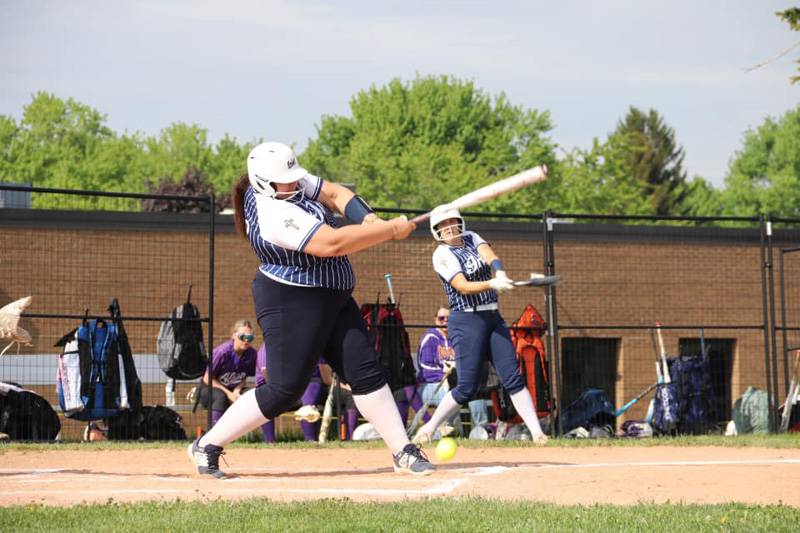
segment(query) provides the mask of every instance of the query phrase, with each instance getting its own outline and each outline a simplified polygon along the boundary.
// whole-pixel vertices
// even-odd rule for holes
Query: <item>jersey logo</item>
[[[294,223],[293,218],[289,218],[284,220],[284,224],[287,229],[292,228],[290,229],[298,230],[300,229],[298,225]]]
[[[470,275],[474,274],[478,270],[480,266],[476,258],[470,256],[465,259],[464,268],[467,274]]]

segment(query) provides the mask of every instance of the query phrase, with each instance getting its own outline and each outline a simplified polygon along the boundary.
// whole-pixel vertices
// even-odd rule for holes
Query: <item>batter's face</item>
[[[275,197],[278,199],[283,199],[288,198],[294,195],[297,189],[297,181],[287,183],[273,183],[276,193]]]
[[[460,219],[455,218],[451,218],[442,221],[436,226],[441,236],[445,243],[451,246],[459,246],[463,243],[461,236]]]
[[[254,338],[253,330],[250,327],[242,326],[235,331],[232,337],[234,344],[234,351],[238,353],[243,353],[246,349],[250,348]]]

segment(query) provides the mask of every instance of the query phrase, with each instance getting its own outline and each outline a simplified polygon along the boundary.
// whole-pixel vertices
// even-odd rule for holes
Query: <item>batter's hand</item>
[[[503,270],[498,270],[495,275],[495,277],[488,281],[489,286],[499,294],[510,290],[514,289],[513,281],[509,278]]]
[[[406,238],[416,229],[416,225],[408,220],[406,216],[402,216],[391,219],[389,222],[392,226],[394,240],[401,240]]]

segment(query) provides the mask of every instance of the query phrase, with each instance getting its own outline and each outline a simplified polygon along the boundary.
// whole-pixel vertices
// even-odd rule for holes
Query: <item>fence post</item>
[[[775,399],[776,397],[772,388],[771,365],[771,360],[770,353],[772,345],[770,332],[772,325],[770,322],[771,315],[768,303],[768,290],[767,286],[768,272],[772,267],[767,251],[767,241],[771,233],[771,224],[764,215],[760,215],[760,248],[761,270],[761,286],[763,326],[765,365],[764,369],[766,385],[768,397],[768,416],[770,432],[776,432],[775,419]]]
[[[214,195],[212,193],[209,197],[210,216],[209,214],[209,275],[208,298],[208,342],[207,347],[208,365],[207,370],[209,378],[207,421],[207,431],[211,429],[212,421],[212,397],[213,397],[210,378],[212,371],[214,307],[215,255],[215,228],[216,208]]]
[[[550,387],[551,395],[551,435],[559,436],[563,433],[561,411],[562,413],[562,384],[560,366],[560,357],[558,329],[556,289],[554,285],[547,285],[546,290],[546,318],[548,330],[547,341],[547,353],[550,354],[548,372],[552,379],[553,374],[552,369],[555,364],[556,401],[552,402],[552,386]],[[548,210],[543,214],[544,250],[544,261],[545,275],[555,275],[555,261],[552,214],[552,210]],[[555,402],[555,414],[553,411]]]

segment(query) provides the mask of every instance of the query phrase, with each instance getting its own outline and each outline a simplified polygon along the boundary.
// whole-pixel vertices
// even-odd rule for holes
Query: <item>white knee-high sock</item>
[[[419,432],[433,434],[444,421],[452,417],[452,416],[461,406],[453,397],[450,390],[443,398],[436,409],[430,420],[420,428]]]
[[[201,438],[199,443],[200,447],[210,444],[222,447],[250,431],[259,427],[268,421],[263,415],[258,405],[255,395],[255,389],[250,389],[229,407],[217,423]]]
[[[410,443],[398,409],[388,385],[385,385],[381,388],[366,395],[352,395],[357,408],[381,436],[394,455],[400,452],[406,445]]]
[[[534,438],[543,434],[531,396],[527,389],[523,388],[522,390],[510,395],[511,401],[517,412],[522,418]]]

